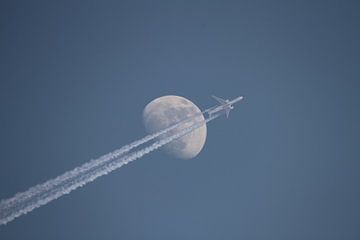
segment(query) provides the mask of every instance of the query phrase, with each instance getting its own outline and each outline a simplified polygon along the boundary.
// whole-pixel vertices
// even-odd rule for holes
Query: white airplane
[[[244,96],[240,96],[230,101],[231,100],[225,99],[227,100],[214,96],[212,96],[214,99],[220,103],[220,105],[212,107],[212,108],[205,110],[205,112],[207,112],[209,116],[210,117],[216,113],[223,111],[225,111],[226,115],[226,117],[228,117],[230,112],[234,107],[233,108],[233,104],[242,100],[243,100]]]

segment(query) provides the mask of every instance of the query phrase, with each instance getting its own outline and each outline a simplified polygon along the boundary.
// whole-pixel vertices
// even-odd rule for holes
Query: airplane
[[[221,111],[225,111],[226,115],[227,119],[229,115],[229,114],[232,109],[234,109],[233,104],[234,104],[242,100],[243,100],[244,96],[240,96],[230,101],[231,100],[226,99],[226,100],[219,97],[213,96],[212,96],[214,99],[220,103],[220,105],[208,109],[204,111],[207,112],[210,118],[213,114],[214,114]]]

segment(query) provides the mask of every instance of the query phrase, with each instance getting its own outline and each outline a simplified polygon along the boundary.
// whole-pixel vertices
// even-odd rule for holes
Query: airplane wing
[[[229,114],[231,109],[230,108],[226,108],[228,109],[225,109],[227,119],[229,116]]]
[[[226,101],[224,99],[217,97],[213,95],[211,96],[222,105],[226,104]]]

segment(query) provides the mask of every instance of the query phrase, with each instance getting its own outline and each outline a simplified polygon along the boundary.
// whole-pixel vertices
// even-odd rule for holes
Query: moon
[[[163,96],[155,99],[145,106],[143,113],[143,119],[145,127],[148,133],[153,133],[164,129],[189,117],[197,114],[194,119],[181,125],[160,137],[160,138],[164,138],[182,130],[183,129],[189,127],[195,123],[206,121],[201,113],[201,110],[193,103],[184,97],[172,95],[167,96]],[[199,154],[205,144],[207,132],[206,123],[203,126],[178,139],[166,144],[163,148],[167,153],[181,159],[190,159]]]

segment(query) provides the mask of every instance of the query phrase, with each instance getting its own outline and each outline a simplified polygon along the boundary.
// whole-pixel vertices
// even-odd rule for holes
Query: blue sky
[[[33,185],[44,181],[145,135],[142,123],[142,111],[147,103],[157,97],[170,94],[184,96],[203,109],[213,105],[212,94],[228,98],[243,95],[247,98],[232,111],[229,119],[221,118],[209,123],[207,140],[203,151],[194,159],[185,161],[172,158],[159,151],[129,165],[0,228],[0,239],[269,239],[360,239],[359,176],[359,109],[360,43],[359,18],[360,6],[357,1],[153,1],[65,1],[60,2],[38,1],[4,1],[0,9],[0,104],[2,111],[0,122],[0,199],[6,198]]]

